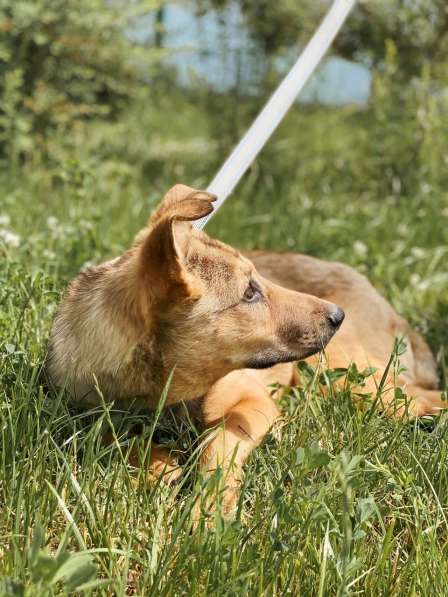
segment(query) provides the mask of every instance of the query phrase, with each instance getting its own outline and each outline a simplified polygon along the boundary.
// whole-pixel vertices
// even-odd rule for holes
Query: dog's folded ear
[[[179,184],[170,189],[151,218],[149,230],[142,239],[139,249],[139,274],[143,284],[143,291],[151,302],[162,301],[166,304],[188,299],[194,299],[200,297],[200,282],[188,272],[183,263],[183,258],[187,251],[188,239],[191,232],[191,226],[190,222],[201,218],[212,212],[213,208],[212,203],[216,197],[206,192],[193,189],[184,185]]]
[[[216,196],[204,191],[198,190],[182,184],[177,184],[170,189],[166,194],[150,219],[149,225],[153,226],[162,219],[168,217],[175,217],[179,220],[188,221],[193,221],[206,216],[213,211],[212,202],[216,200]]]

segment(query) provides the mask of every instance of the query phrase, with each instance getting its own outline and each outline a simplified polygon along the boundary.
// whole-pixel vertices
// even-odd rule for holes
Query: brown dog
[[[346,312],[346,321],[327,349],[330,367],[347,367],[353,360],[360,367],[375,366],[379,371],[367,381],[373,394],[389,359],[395,336],[407,336],[409,348],[401,360],[406,368],[398,382],[413,399],[408,408],[415,415],[434,413],[444,405],[438,392],[434,361],[425,343],[375,290],[365,278],[347,266],[297,255],[254,252],[243,254],[193,228],[190,222],[211,213],[213,196],[182,185],[176,185],[166,195],[146,228],[139,233],[132,248],[118,258],[82,272],[70,285],[54,322],[50,343],[48,366],[50,377],[56,385],[66,387],[76,401],[88,405],[98,403],[97,383],[106,399],[126,405],[137,404],[154,409],[171,374],[167,405],[202,398],[202,416],[206,427],[222,424],[205,451],[202,459],[204,470],[209,471],[222,464],[230,470],[227,506],[232,504],[241,466],[245,458],[262,439],[280,414],[266,386],[274,382],[287,385],[299,382],[293,363],[311,356],[324,348],[340,326]],[[152,454],[154,468],[158,470],[168,462],[168,455],[158,448]],[[387,403],[393,394],[387,388],[381,399]]]

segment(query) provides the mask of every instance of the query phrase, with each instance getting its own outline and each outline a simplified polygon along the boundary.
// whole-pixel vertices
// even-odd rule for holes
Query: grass
[[[201,524],[191,530],[190,512],[198,496],[215,490],[216,478],[206,482],[196,476],[195,461],[201,433],[190,426],[163,419],[161,432],[165,442],[176,447],[185,469],[181,482],[171,487],[146,480],[144,470],[134,470],[128,463],[129,448],[136,443],[143,455],[153,432],[153,420],[103,408],[85,414],[70,410],[65,396],[46,395],[40,376],[51,321],[64,285],[84,263],[114,256],[126,247],[163,190],[178,180],[205,187],[216,164],[203,155],[208,133],[202,126],[190,145],[186,141],[180,154],[168,136],[162,160],[153,147],[144,163],[122,160],[116,146],[97,157],[86,142],[45,164],[30,165],[2,180],[0,203],[1,228],[21,236],[18,248],[10,236],[0,247],[0,570],[2,594],[32,596],[75,593],[157,595],[448,595],[448,525],[447,420],[442,416],[426,422],[397,422],[352,401],[350,385],[324,399],[312,377],[302,389],[294,388],[282,400],[282,431],[275,429],[249,460],[236,518],[226,522],[217,515],[212,530]],[[349,263],[366,273],[403,314],[428,337],[444,377],[448,303],[446,263],[448,240],[448,206],[445,192],[422,177],[421,185],[410,190],[397,184],[388,190],[380,164],[372,158],[367,179],[358,156],[365,135],[362,116],[344,110],[320,114],[310,123],[307,116],[292,113],[233,198],[211,224],[209,232],[238,246],[297,250]],[[107,447],[100,444],[103,429],[113,429],[117,440]],[[143,433],[130,439],[125,431],[138,422]],[[100,133],[112,143],[120,144],[111,130]],[[175,142],[176,122],[169,124]]]

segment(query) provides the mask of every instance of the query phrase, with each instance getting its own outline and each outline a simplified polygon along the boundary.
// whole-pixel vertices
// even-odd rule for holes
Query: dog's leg
[[[163,447],[156,444],[152,443],[151,448],[149,465],[147,469],[147,477],[149,481],[161,479],[166,483],[170,484],[178,479],[182,472],[181,468],[175,459],[171,456],[170,451]],[[141,468],[142,464],[138,450],[132,449],[129,458],[129,463],[133,466]]]
[[[273,382],[266,373],[247,370],[239,370],[231,373],[216,383],[204,399],[203,408],[204,423],[208,427],[216,427],[215,435],[203,453],[201,460],[201,468],[205,474],[212,474],[219,466],[222,470],[225,487],[223,498],[223,506],[224,514],[229,514],[236,505],[238,488],[241,478],[242,465],[251,452],[262,440],[279,416],[279,410],[270,396],[267,384]],[[274,372],[269,375],[276,377]]]
[[[411,418],[437,414],[442,410],[448,408],[448,402],[442,400],[441,392],[436,390],[429,390],[416,385],[410,384],[399,380],[396,386],[392,377],[388,377],[378,400],[378,408],[385,411],[389,415],[396,418]],[[365,386],[358,389],[362,392],[370,392],[374,399],[377,395],[381,378],[380,374],[366,380]],[[400,388],[408,399],[400,402],[395,398],[395,387]]]
[[[448,408],[448,401],[443,401],[441,392],[436,390],[430,390],[414,385],[404,385],[402,389],[409,398],[408,410],[410,415],[415,417],[419,417],[427,415],[434,415],[438,414],[443,410]]]
[[[365,369],[373,365],[379,368],[374,374],[366,378],[362,385],[351,385],[350,389],[355,394],[370,394],[372,399],[376,401],[377,408],[396,418],[407,417],[418,417],[437,414],[443,409],[448,409],[448,402],[442,400],[441,390],[429,389],[421,384],[419,378],[404,376],[394,379],[393,373],[389,372],[382,387],[381,383],[384,372],[384,366],[372,359],[368,362],[364,357],[355,360],[359,370]],[[347,364],[339,354],[331,354],[330,363],[332,368],[347,367]],[[399,403],[396,399],[395,387],[401,389],[408,399]],[[347,382],[344,377],[334,382],[336,387],[344,388]],[[318,357],[312,357],[308,360],[314,367],[318,366]],[[300,376],[293,382],[300,386],[301,381]],[[377,395],[381,386],[380,395]],[[414,361],[410,360],[412,367]],[[409,370],[413,373],[413,368]]]
[[[448,402],[442,400],[442,395],[440,390],[431,390],[409,382],[402,379],[398,379],[398,383],[394,386],[395,383],[392,375],[387,377],[378,402],[378,407],[389,415],[397,418],[406,417],[418,417],[437,414],[442,410],[448,408]],[[377,372],[371,377],[365,380],[365,387],[359,387],[359,392],[370,392],[374,399],[377,394],[382,376],[381,372]],[[399,387],[408,398],[405,402],[399,403],[395,397],[395,387]]]
[[[435,359],[428,345],[422,336],[417,332],[410,329],[407,333],[413,355],[414,363],[414,371],[415,385],[430,390],[436,390],[438,387],[439,381],[437,373],[437,367]]]
[[[148,480],[156,480],[160,478],[167,483],[172,483],[179,477],[182,471],[175,459],[171,456],[169,450],[152,442],[150,453],[149,464],[147,467],[147,474]],[[128,459],[129,464],[137,469],[143,466],[140,451],[134,446],[130,451]],[[102,442],[103,445],[110,445],[114,443],[115,439],[112,433],[109,431],[103,435]]]

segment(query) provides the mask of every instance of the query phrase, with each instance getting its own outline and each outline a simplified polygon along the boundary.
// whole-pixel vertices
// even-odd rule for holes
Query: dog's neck
[[[78,365],[77,377],[87,381],[92,379],[92,372],[95,372],[99,388],[108,400],[131,400],[136,397],[151,410],[156,407],[168,383],[167,404],[193,400],[205,394],[222,375],[222,371],[217,372],[212,361],[207,368],[203,362],[198,363],[197,354],[192,354],[187,368],[177,366],[180,358],[185,356],[182,352],[182,325],[177,322],[164,321],[157,311],[160,307],[155,304],[152,313],[143,314],[135,290],[135,270],[132,251],[124,256],[86,272],[79,282],[85,286],[82,293],[76,292],[77,300],[86,303],[76,310],[84,314],[82,320],[78,321],[78,329],[88,330],[88,334],[75,332],[74,337],[82,338],[83,345],[76,358]]]

